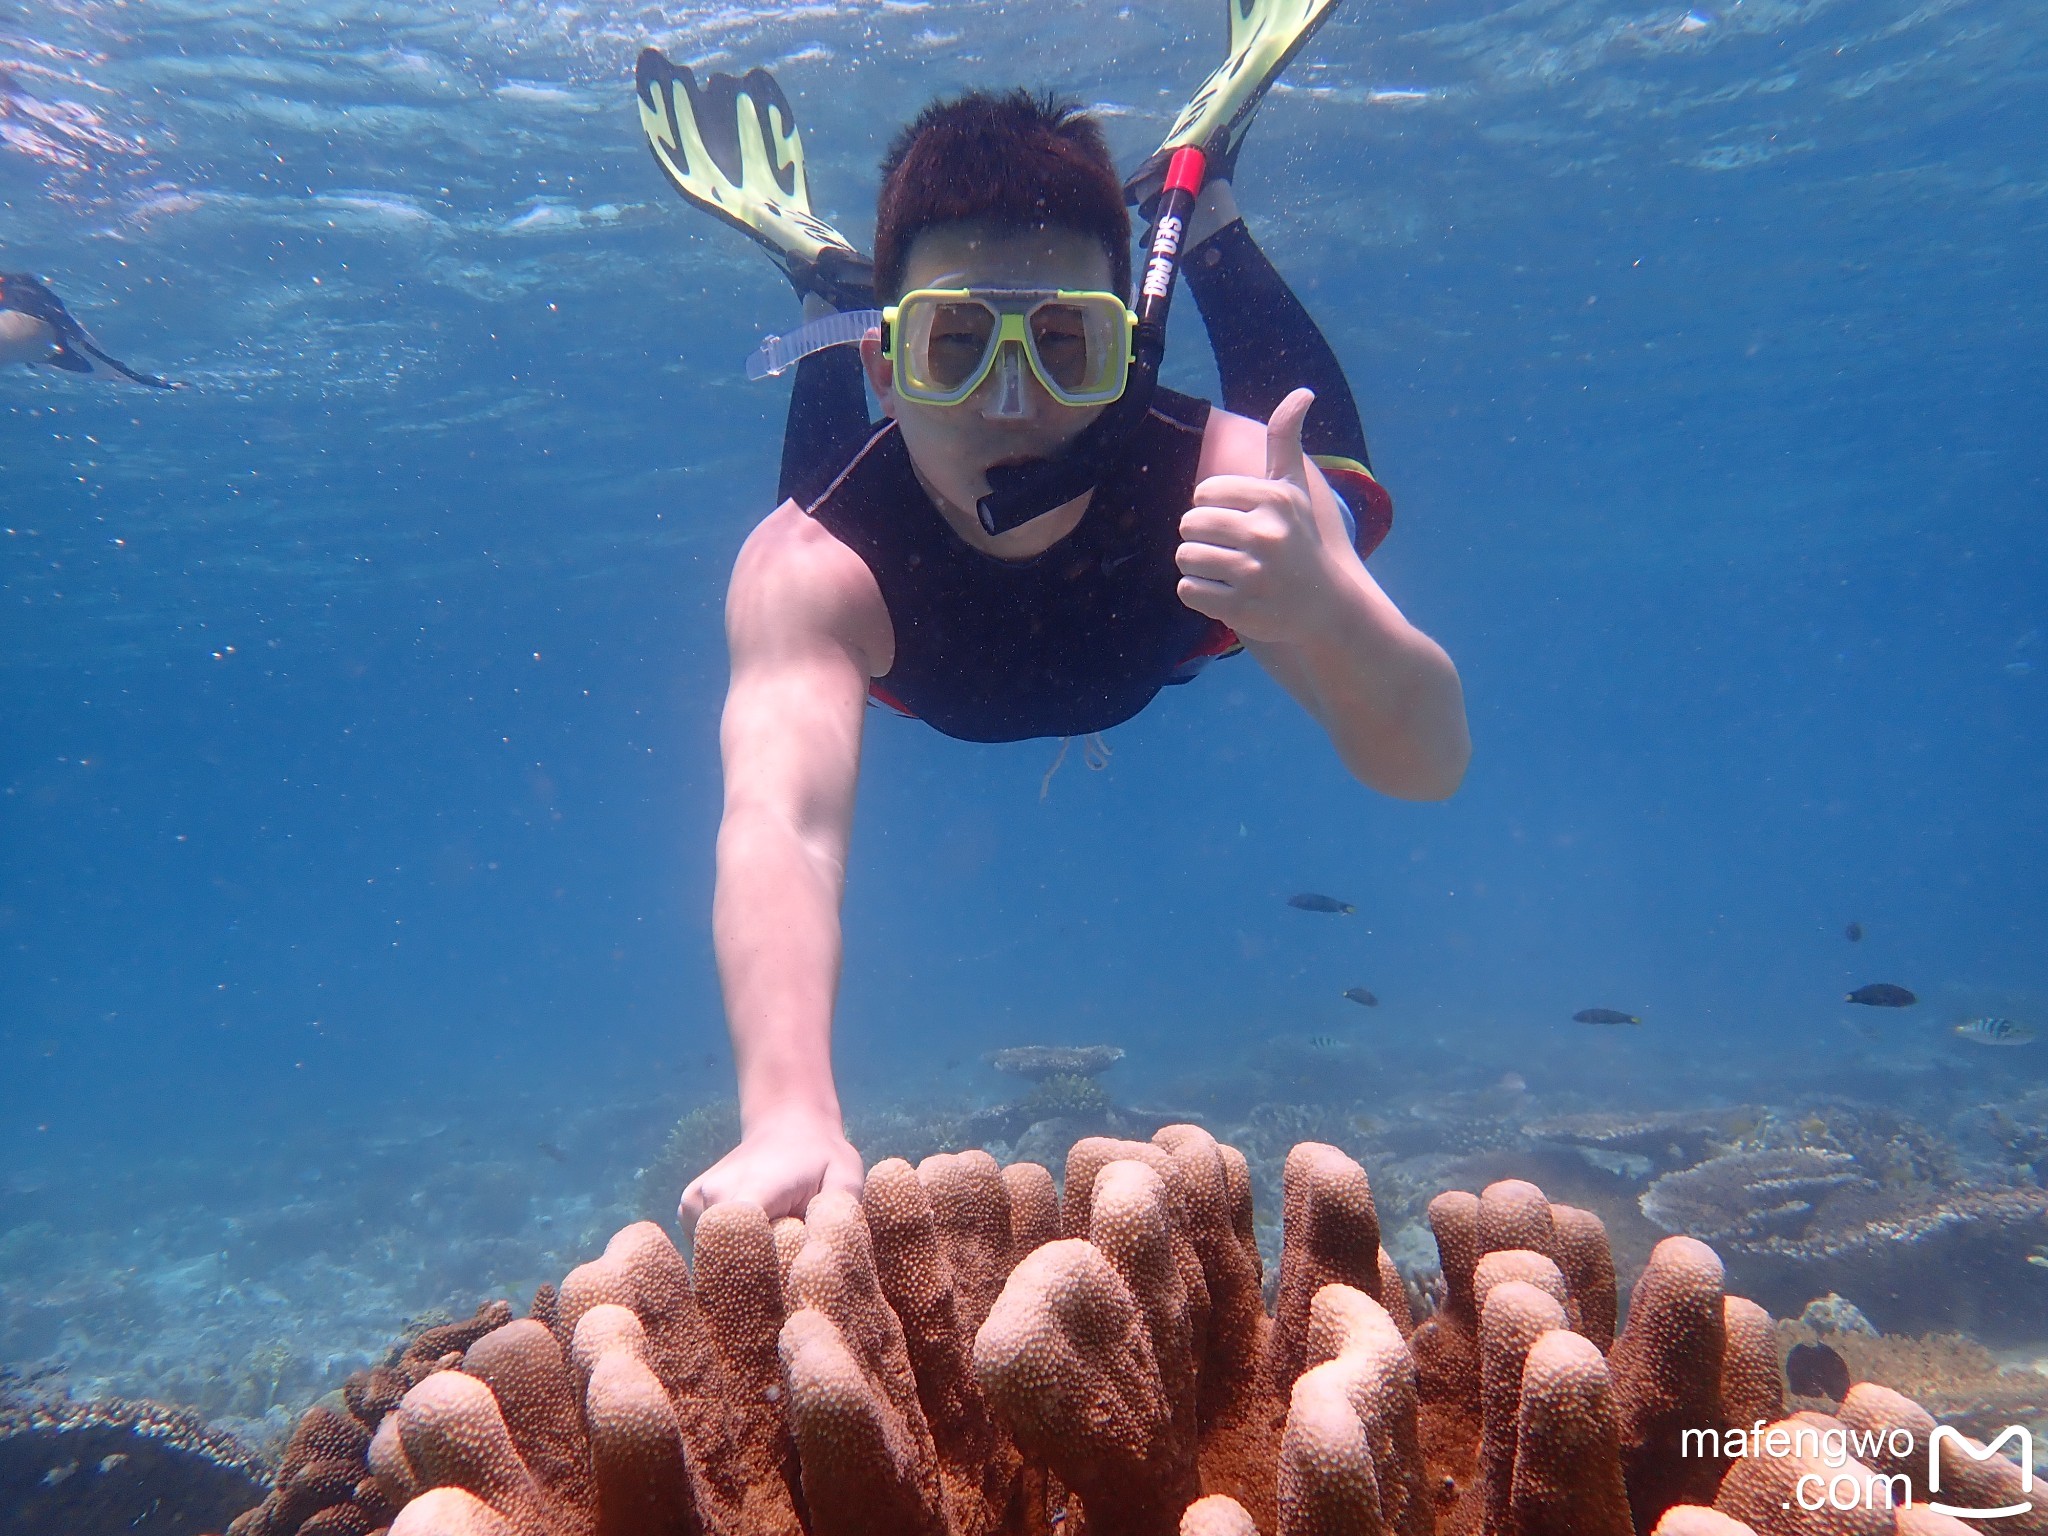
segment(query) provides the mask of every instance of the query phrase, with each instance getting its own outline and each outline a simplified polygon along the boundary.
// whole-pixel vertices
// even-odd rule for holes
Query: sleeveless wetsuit
[[[1027,562],[1000,560],[971,547],[952,530],[919,483],[894,422],[883,424],[806,511],[861,558],[875,577],[894,629],[895,655],[891,671],[871,686],[875,697],[958,739],[987,742],[1081,735],[1108,729],[1136,715],[1191,659],[1234,647],[1229,629],[1181,604],[1176,592],[1179,519],[1190,505],[1210,404],[1161,388],[1119,469],[1100,485],[1075,530]]]

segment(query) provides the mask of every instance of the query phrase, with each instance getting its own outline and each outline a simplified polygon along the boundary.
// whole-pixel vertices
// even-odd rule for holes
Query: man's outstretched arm
[[[1281,404],[1267,427],[1235,418],[1216,421],[1204,450],[1205,475],[1182,522],[1180,597],[1188,606],[1232,626],[1254,655],[1324,727],[1346,768],[1361,781],[1390,795],[1413,800],[1446,799],[1461,781],[1471,751],[1461,688],[1455,667],[1440,646],[1408,622],[1356,557],[1329,487],[1303,456],[1299,434],[1313,394],[1298,389]]]
[[[865,604],[858,558],[788,505],[755,530],[737,561],[726,604],[731,677],[721,728],[725,802],[718,840],[712,929],[738,1077],[743,1141],[690,1185],[681,1200],[685,1223],[720,1199],[751,1199],[773,1215],[800,1215],[811,1196],[826,1188],[857,1190],[863,1177],[859,1155],[846,1140],[830,1063],[831,1020],[841,961],[840,907],[854,804],[872,637],[859,633],[881,610],[878,592]]]

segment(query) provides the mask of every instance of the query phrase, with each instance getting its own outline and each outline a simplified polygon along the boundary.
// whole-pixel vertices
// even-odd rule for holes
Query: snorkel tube
[[[987,474],[993,489],[976,503],[979,522],[990,536],[1007,532],[1090,491],[1110,473],[1150,408],[1165,347],[1167,319],[1177,275],[1185,226],[1205,178],[1207,155],[1197,146],[1177,149],[1169,163],[1135,308],[1134,353],[1125,392],[1057,455],[1030,465],[992,467]]]

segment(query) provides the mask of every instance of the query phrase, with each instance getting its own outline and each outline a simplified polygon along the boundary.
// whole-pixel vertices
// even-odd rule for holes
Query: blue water
[[[1349,4],[1270,99],[1241,164],[1239,201],[1346,361],[1398,522],[1373,571],[1461,668],[1476,746],[1470,778],[1447,805],[1397,805],[1349,782],[1315,728],[1247,658],[1219,664],[1112,734],[1105,772],[1070,759],[1040,798],[1053,743],[980,748],[871,712],[848,900],[837,1060],[849,1100],[1003,1096],[979,1055],[1033,1040],[1123,1044],[1122,1097],[1174,1102],[1305,1035],[1341,1036],[1344,1091],[1373,1108],[1379,1063],[1405,1062],[1453,1089],[1515,1072],[1556,1110],[1844,1091],[1913,1112],[1910,1083],[2007,1103],[2048,1082],[2048,1047],[1983,1051],[1944,1026],[1989,1011],[2048,1027],[2048,453],[2045,449],[2048,17],[2030,0],[1753,0],[1710,11],[1604,1]],[[464,1115],[517,1150],[546,1139],[571,1154],[508,1177],[511,1221],[534,1186],[602,1208],[677,1111],[726,1093],[729,1067],[708,937],[725,575],[744,533],[771,507],[784,392],[739,376],[757,336],[794,318],[785,284],[742,240],[674,203],[638,142],[629,67],[644,41],[713,69],[771,63],[802,114],[819,210],[864,242],[884,143],[924,94],[972,85],[1051,82],[1100,107],[1122,164],[1145,153],[1220,46],[1221,18],[1194,1],[1087,20],[1040,6],[737,9],[39,4],[0,6],[1,268],[41,272],[113,353],[190,386],[168,396],[23,369],[0,378],[0,939],[0,1225],[115,1234],[165,1198],[147,1171],[172,1168],[199,1254],[262,1181],[347,1180],[338,1149]],[[1923,1004],[1859,1034],[1841,994],[1879,979],[1911,985]],[[1197,316],[1181,305],[1166,381],[1214,388]],[[462,1272],[471,1293],[550,1272],[526,1251]],[[387,1333],[459,1286],[391,1281]],[[429,1138],[403,1156],[388,1199],[431,1183],[443,1154]],[[1591,1031],[1568,1016],[1592,1004],[1641,1014],[1641,1030]],[[1350,919],[1291,911],[1300,889],[1355,901]]]

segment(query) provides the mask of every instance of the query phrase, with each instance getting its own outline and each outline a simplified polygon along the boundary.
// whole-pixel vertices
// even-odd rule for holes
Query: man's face
[[[902,399],[892,391],[892,367],[880,354],[879,344],[872,336],[862,347],[862,359],[887,415],[896,421],[912,460],[929,489],[970,515],[978,499],[989,491],[988,468],[1050,456],[1079,434],[1104,407],[1068,407],[1054,401],[1027,366],[1023,371],[1024,415],[998,418],[987,414],[1001,379],[997,368],[967,400],[947,407]],[[981,224],[967,223],[930,228],[914,240],[905,269],[904,290],[968,287],[1109,290],[1113,278],[1109,257],[1097,240],[1077,231],[1054,227],[1029,232],[997,231]]]

